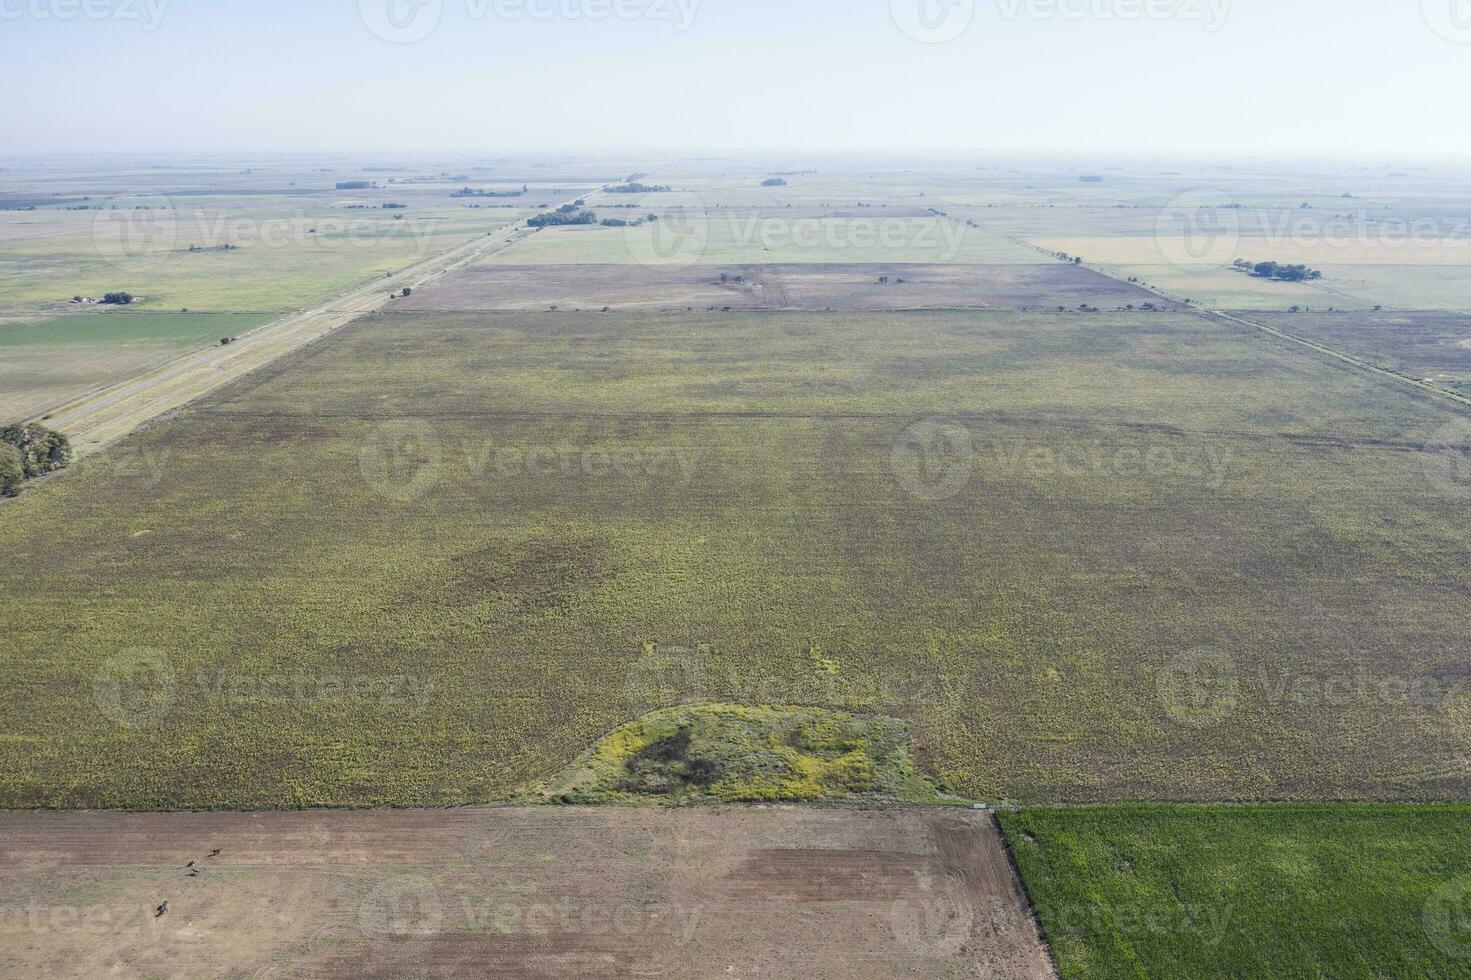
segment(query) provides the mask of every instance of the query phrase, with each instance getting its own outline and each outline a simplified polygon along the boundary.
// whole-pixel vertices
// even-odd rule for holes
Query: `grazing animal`
[[[222,849],[218,848],[212,850],[209,856],[214,857],[218,856],[222,853]]]
[[[165,901],[155,908],[154,918],[159,918],[167,912],[169,907],[169,901]]]

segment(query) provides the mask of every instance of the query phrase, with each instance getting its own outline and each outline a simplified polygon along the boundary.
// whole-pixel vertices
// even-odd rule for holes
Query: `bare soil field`
[[[1154,295],[1091,270],[1057,264],[973,265],[865,263],[859,264],[712,265],[687,268],[622,264],[579,264],[534,266],[488,265],[467,268],[403,301],[398,308],[423,311],[545,310],[551,308],[716,308],[836,310],[941,308],[1037,309],[1074,308],[1084,304],[1106,308],[1165,304]]]
[[[562,809],[158,814],[0,813],[0,974],[19,977],[141,976],[832,977],[939,977],[1047,978],[1055,975],[990,813],[941,809],[863,810],[764,808],[700,810]]]

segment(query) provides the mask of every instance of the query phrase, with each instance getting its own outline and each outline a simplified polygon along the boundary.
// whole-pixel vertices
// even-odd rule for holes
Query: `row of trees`
[[[628,194],[641,193],[658,193],[669,192],[673,189],[667,185],[647,185],[636,182],[631,182],[619,185],[608,185],[603,188],[604,192],[611,193],[624,193]]]
[[[481,189],[476,189],[466,186],[459,190],[453,192],[450,196],[454,198],[515,198],[523,196],[527,193],[528,188],[524,184],[521,191],[493,191]]]
[[[528,220],[528,226],[535,228],[569,225],[588,225],[596,223],[596,215],[590,211],[569,211],[564,208],[556,212],[549,212],[538,215]]]
[[[37,423],[23,423],[0,428],[0,496],[14,496],[23,481],[64,468],[71,460],[72,452],[68,439],[62,434]]]

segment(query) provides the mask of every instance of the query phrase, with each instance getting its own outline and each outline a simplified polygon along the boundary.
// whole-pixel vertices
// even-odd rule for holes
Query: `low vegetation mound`
[[[551,781],[541,794],[543,801],[574,804],[683,804],[707,802],[826,801],[898,802],[924,804],[959,803],[920,770],[909,751],[907,728],[897,719],[804,708],[751,707],[711,704],[657,711],[615,731]]]

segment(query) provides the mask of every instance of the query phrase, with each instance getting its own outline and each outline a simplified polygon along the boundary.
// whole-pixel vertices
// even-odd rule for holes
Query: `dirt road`
[[[291,314],[242,334],[236,343],[191,352],[143,376],[91,394],[50,414],[47,424],[67,434],[80,457],[119,440],[135,428],[340,327],[360,316],[393,303],[388,296],[406,287],[419,288],[534,233],[519,221],[416,263],[392,275],[366,283],[313,308]]]

